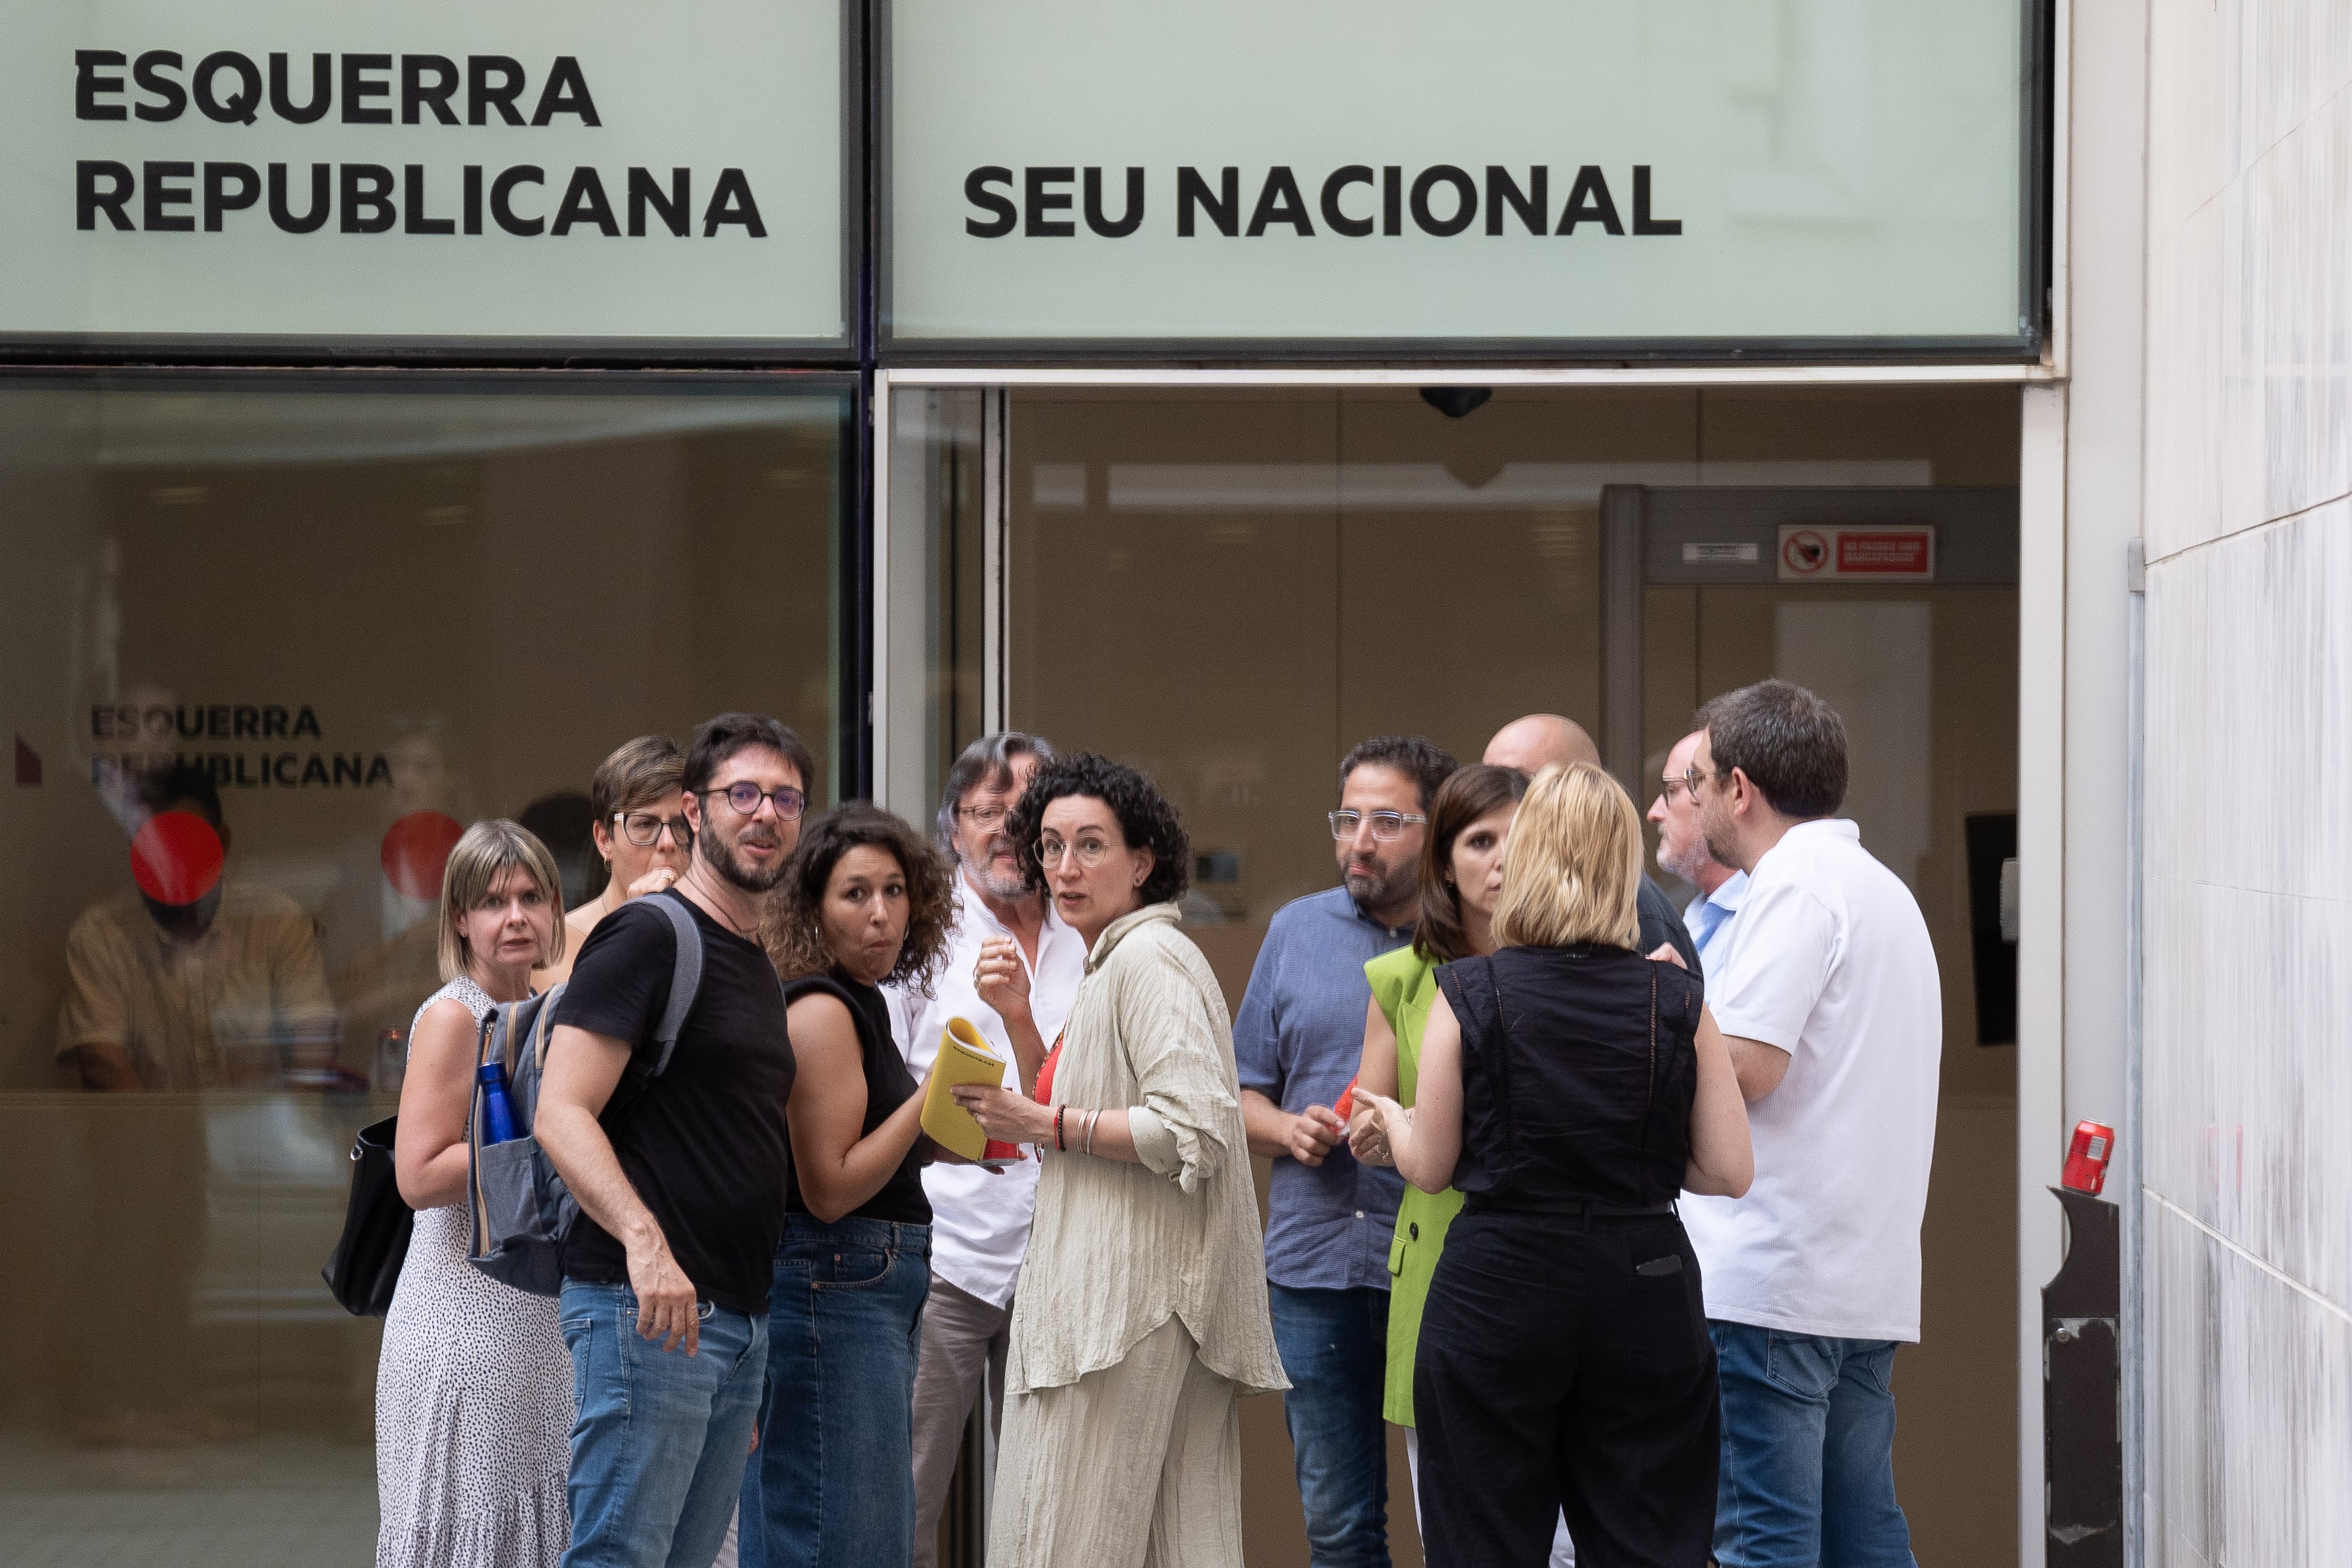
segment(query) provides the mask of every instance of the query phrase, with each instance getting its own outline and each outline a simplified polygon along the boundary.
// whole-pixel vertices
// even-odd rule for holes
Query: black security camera
[[[1473,386],[1437,386],[1420,388],[1420,395],[1425,402],[1450,419],[1463,419],[1490,400],[1492,395],[1492,388]]]

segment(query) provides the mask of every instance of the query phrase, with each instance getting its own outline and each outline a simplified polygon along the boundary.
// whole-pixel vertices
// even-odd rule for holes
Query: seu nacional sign
[[[1405,0],[1208,0],[1176,9],[1031,0],[1007,6],[888,0],[883,337],[906,356],[1026,342],[1048,352],[1197,347],[1242,352],[1388,344],[1495,349],[2035,352],[2040,312],[2033,290],[2027,0],[1463,0],[1439,6]]]

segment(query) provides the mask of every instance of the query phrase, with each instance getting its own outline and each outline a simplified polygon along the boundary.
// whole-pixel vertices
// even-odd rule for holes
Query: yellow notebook
[[[929,1078],[920,1121],[923,1131],[942,1146],[969,1160],[981,1161],[988,1152],[988,1138],[975,1117],[953,1101],[951,1088],[971,1083],[999,1085],[1003,1082],[1005,1064],[968,1020],[956,1016],[944,1028],[938,1056]]]

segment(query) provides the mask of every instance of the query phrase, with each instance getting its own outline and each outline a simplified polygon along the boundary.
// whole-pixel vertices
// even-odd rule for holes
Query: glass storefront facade
[[[2013,389],[1503,389],[1474,405],[1413,390],[1012,387],[894,392],[890,551],[921,690],[893,713],[895,804],[910,810],[989,717],[1147,769],[1183,813],[1196,857],[1184,920],[1237,1009],[1270,917],[1337,877],[1322,815],[1337,801],[1339,758],[1370,735],[1422,732],[1468,761],[1503,723],[1528,712],[1559,711],[1586,726],[1641,804],[1706,696],[1775,674],[1821,690],[1846,716],[1855,763],[1845,813],[1918,898],[1935,942],[1947,1006],[1935,1174],[1924,1232],[1928,1285],[1924,1343],[1903,1353],[1898,1481],[1924,1560],[2000,1561],[2011,1550],[2016,1406],[2004,1381],[2017,1278],[2012,1233],[1985,1220],[2014,1207],[2017,1096],[2012,959],[1980,935],[1985,834],[2013,836],[2018,800],[2018,395]],[[1849,516],[1932,531],[1936,570],[1903,583],[1781,581],[1771,557],[1780,526]],[[1245,1497],[1252,1561],[1290,1562],[1297,1509],[1277,1402],[1244,1406]],[[1392,1468],[1391,1532],[1408,1529],[1402,1455]],[[1748,563],[1692,568],[1685,548],[1739,550]],[[1611,601],[1630,550],[1636,605]],[[1652,862],[1650,871],[1683,902],[1692,892]]]
[[[23,1263],[5,1312],[18,1347],[0,1405],[0,1530],[36,1561],[87,1560],[152,1541],[154,1561],[361,1563],[373,1551],[375,1322],[345,1315],[318,1275],[341,1226],[353,1131],[396,1108],[404,1039],[418,1003],[435,988],[436,861],[462,822],[507,815],[534,828],[560,858],[569,906],[603,890],[584,790],[597,761],[631,734],[679,734],[719,707],[760,706],[794,725],[817,754],[821,798],[840,795],[841,561],[853,547],[852,394],[845,384],[716,382],[658,391],[624,378],[593,392],[420,376],[219,380],[55,377],[0,388],[0,522],[12,562],[0,600],[16,772],[5,905],[0,1248]],[[203,856],[141,831],[166,806],[209,819],[226,854],[210,894],[185,904],[173,880],[206,876]]]
[[[448,214],[487,251],[457,162],[409,209],[410,167],[331,120],[339,157],[386,157],[394,228],[326,227],[300,271],[300,331],[274,339],[261,286],[296,254],[256,224],[235,255],[172,264],[177,195],[42,250],[55,319],[0,322],[0,693],[15,743],[15,824],[0,852],[0,1245],[24,1270],[0,1316],[17,1351],[0,1401],[0,1531],[37,1561],[359,1563],[374,1542],[374,1322],[344,1315],[318,1278],[341,1220],[352,1132],[396,1107],[404,1030],[433,988],[434,846],[479,817],[518,817],[557,852],[571,906],[602,891],[584,799],[590,772],[619,741],[747,706],[784,718],[816,753],[815,805],[869,795],[922,821],[960,746],[1006,725],[1147,768],[1181,809],[1199,854],[1185,918],[1236,1005],[1270,915],[1335,874],[1321,821],[1347,746],[1386,730],[1424,731],[1467,761],[1507,718],[1555,710],[1587,725],[1639,801],[1697,698],[1771,673],[1815,680],[1871,722],[1877,772],[1856,774],[1866,832],[1897,841],[1946,967],[1945,1103],[1929,1233],[1929,1345],[1907,1355],[1903,1479],[1926,1559],[2014,1560],[2016,1047],[1985,1033],[1971,823],[2017,812],[2018,392],[1937,383],[1957,361],[2014,381],[2045,341],[2037,299],[2036,5],[1975,0],[1932,25],[1811,2],[1743,15],[1740,61],[1700,60],[1668,5],[1610,24],[1628,114],[1641,71],[1686,71],[1716,131],[1591,148],[1520,113],[1490,147],[1293,146],[1273,110],[1215,145],[1176,138],[1199,94],[1168,89],[1136,146],[1063,147],[1055,123],[983,125],[937,92],[893,101],[890,61],[984,79],[909,34],[934,7],[800,0],[726,65],[761,81],[789,55],[807,92],[773,115],[744,96],[685,152],[649,133],[705,89],[667,56],[629,97],[631,47],[579,54],[623,152],[575,110],[545,129],[542,180],[509,186],[569,228],[479,274],[484,298],[528,298],[508,333],[456,277],[390,258]],[[1904,586],[1798,585],[1643,566],[1712,506],[1757,539],[1815,503],[1929,520],[1951,569]],[[1898,267],[1908,245],[1969,276],[1918,318],[1822,286],[1804,312],[1748,330],[1712,284],[1768,243],[1780,267]],[[1301,223],[1255,224],[1295,162],[1313,225],[1328,222],[1315,183],[1363,157],[1337,202],[1398,227],[1308,329],[1248,271],[1255,240],[1282,286],[1313,298],[1335,278]],[[1250,1562],[1306,1562],[1279,1400],[1244,1406]],[[1914,84],[1968,126],[1967,146],[1892,136],[1877,163],[1838,152],[1914,114],[1889,97],[1851,125],[1821,111],[1857,61]],[[1148,164],[1136,249],[1164,271],[1224,246],[1181,298],[1130,285],[1090,206],[1133,164]],[[1701,384],[1730,343],[1800,366],[1910,358],[1911,373],[1864,388]],[[145,191],[174,137],[241,133],[194,110],[98,128]],[[1622,296],[1498,321],[1555,286],[1549,260],[1610,246],[1599,276]],[[1322,384],[1233,386],[1187,367],[1283,361],[1309,340]],[[960,163],[969,139],[1020,222],[983,242]],[[1591,385],[1465,387],[1466,368],[1508,356],[1524,369],[1585,365]],[[1090,384],[920,374],[931,365],[1128,368]],[[244,183],[197,146],[189,246]],[[1404,7],[1352,44],[1371,66],[1441,23]],[[233,310],[150,308],[175,277],[197,291],[236,275]],[[1651,336],[1690,384],[1605,380]],[[167,807],[205,819],[220,855],[142,833]],[[538,96],[565,40],[504,32]],[[1400,1448],[1390,1505],[1401,1563],[1418,1557]],[[1050,239],[1084,254],[1085,321],[1049,261]],[[408,118],[392,65],[394,135],[437,134],[430,102]],[[718,201],[723,173],[767,203],[756,225]],[[1661,221],[1686,222],[1708,247],[1689,271]],[[1482,244],[1509,255],[1468,283],[1451,258]],[[1113,78],[1077,32],[1057,68]],[[694,192],[692,221],[665,228],[675,173]],[[1428,92],[1492,96],[1455,70]],[[677,49],[724,41],[718,11]],[[647,254],[701,246],[675,276]],[[947,1532],[976,1563],[969,1511]]]

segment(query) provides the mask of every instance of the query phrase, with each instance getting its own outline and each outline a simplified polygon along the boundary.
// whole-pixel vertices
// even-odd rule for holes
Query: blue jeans
[[[769,1323],[770,1345],[760,1452],[742,1475],[739,1557],[740,1568],[833,1568],[846,1564],[907,1565],[912,1558],[915,1520],[912,1456],[912,1400],[923,1308],[929,1287],[929,1227],[852,1217],[828,1224],[797,1212],[790,1215],[776,1260]]]
[[[1273,1328],[1280,1358],[1292,1385],[1284,1400],[1313,1568],[1388,1568],[1386,1436],[1383,1415],[1389,1292],[1378,1288],[1299,1289],[1268,1283]]]
[[[1906,1520],[1895,1497],[1892,1461],[1895,1413],[1890,1381],[1896,1343],[1801,1335],[1714,1319],[1707,1325],[1717,1352],[1722,1408],[1722,1452],[1714,1553],[1726,1568],[1916,1568]]]
[[[638,1302],[628,1286],[565,1280],[560,1300],[560,1323],[573,1363],[575,1409],[568,1492],[572,1538],[562,1568],[709,1568],[726,1535],[757,1410],[768,1337],[767,1322],[703,1302],[698,1353],[670,1352],[637,1333]]]

